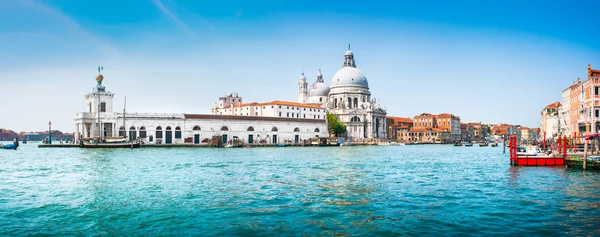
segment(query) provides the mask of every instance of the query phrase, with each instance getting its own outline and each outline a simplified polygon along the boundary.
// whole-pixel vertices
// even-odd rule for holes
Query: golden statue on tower
[[[103,78],[103,74],[102,76],[101,71],[103,71],[103,66],[98,66],[98,75],[96,77],[96,82],[98,83],[97,86],[101,86],[102,84]]]

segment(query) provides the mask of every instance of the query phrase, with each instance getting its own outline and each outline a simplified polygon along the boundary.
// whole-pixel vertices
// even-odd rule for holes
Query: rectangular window
[[[600,117],[600,110],[595,110],[595,116],[596,118]]]
[[[600,87],[595,87],[595,95],[599,95],[599,89]]]
[[[289,117],[289,111],[286,116],[287,117]]]
[[[107,103],[103,102],[101,103],[100,104],[100,111],[102,112],[106,112],[106,104]]]
[[[279,117],[283,116],[282,115],[282,112],[279,112]]]
[[[180,139],[181,137],[181,131],[176,130],[175,133],[175,137],[176,139]]]

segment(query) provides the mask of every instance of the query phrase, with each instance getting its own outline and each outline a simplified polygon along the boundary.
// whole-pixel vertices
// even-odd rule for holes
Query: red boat
[[[526,151],[528,150],[519,151],[523,149],[517,147],[517,140],[516,135],[511,135],[510,138],[509,143],[510,159],[511,165],[518,166],[556,166],[565,165],[565,161],[567,154],[567,141],[566,137],[558,139],[557,154],[549,154],[540,152],[536,150],[532,151]]]

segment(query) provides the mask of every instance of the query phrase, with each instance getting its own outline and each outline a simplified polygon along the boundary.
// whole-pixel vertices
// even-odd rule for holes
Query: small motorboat
[[[463,145],[462,142],[457,142],[459,143],[455,143],[454,146],[462,146]]]
[[[495,142],[490,145],[493,147],[497,147],[498,145],[499,144]]]
[[[473,145],[473,143],[471,142],[467,143],[466,142],[465,147],[472,147]]]
[[[16,137],[13,141],[13,144],[4,144],[0,143],[0,149],[15,150],[19,147],[19,142],[17,138]]]
[[[487,142],[483,142],[478,145],[481,147],[487,147],[489,144]]]
[[[398,146],[405,145],[405,143],[390,142],[389,145],[392,146]]]

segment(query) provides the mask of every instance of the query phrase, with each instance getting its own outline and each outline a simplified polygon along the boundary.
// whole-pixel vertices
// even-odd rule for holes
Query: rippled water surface
[[[332,235],[412,236],[427,235],[477,236],[498,235],[600,235],[600,173],[545,167],[511,167],[501,147],[454,147],[449,145],[369,147],[217,149],[204,148],[96,150],[70,149],[38,149],[35,144],[25,144],[16,151],[0,150],[0,236],[15,235],[200,235],[204,236],[257,235],[263,236]]]

